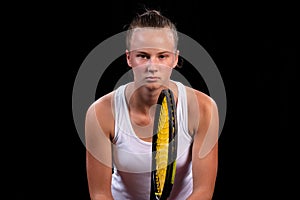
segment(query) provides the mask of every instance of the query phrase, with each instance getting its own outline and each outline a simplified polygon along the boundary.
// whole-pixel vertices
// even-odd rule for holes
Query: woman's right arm
[[[114,120],[111,108],[111,96],[108,95],[100,99],[90,106],[86,114],[85,127],[86,154],[86,161],[88,184],[90,196],[92,200],[113,200],[111,189],[112,167],[112,148],[111,139],[113,135]]]

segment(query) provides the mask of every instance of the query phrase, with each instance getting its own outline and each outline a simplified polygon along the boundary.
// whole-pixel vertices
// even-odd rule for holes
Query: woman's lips
[[[147,78],[146,76],[146,80],[150,82],[154,82],[160,79],[159,78],[159,77],[152,76],[148,76]]]

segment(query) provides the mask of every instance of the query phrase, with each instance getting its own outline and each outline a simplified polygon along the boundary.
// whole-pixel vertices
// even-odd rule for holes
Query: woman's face
[[[161,87],[162,85],[167,86],[171,76],[172,70],[177,64],[178,60],[178,52],[175,45],[173,35],[171,30],[166,28],[138,28],[133,31],[130,46],[130,51],[126,51],[127,62],[130,67],[132,67],[134,78],[135,83],[139,86],[147,86],[153,89]]]

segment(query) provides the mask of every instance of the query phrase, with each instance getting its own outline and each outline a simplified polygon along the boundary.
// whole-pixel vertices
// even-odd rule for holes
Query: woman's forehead
[[[174,52],[175,48],[175,42],[173,32],[168,28],[135,28],[133,31],[130,43],[130,51],[138,50],[143,49],[159,49],[163,51],[165,51]]]
[[[140,49],[131,50],[131,52],[138,53],[153,54],[172,54],[177,53],[173,51],[169,51],[165,49],[161,48],[142,48]]]

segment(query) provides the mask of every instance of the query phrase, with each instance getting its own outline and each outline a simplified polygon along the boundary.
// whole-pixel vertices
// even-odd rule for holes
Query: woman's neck
[[[134,83],[129,83],[126,89],[126,99],[128,103],[128,105],[131,110],[133,109],[142,113],[147,114],[149,113],[150,108],[156,104],[158,97],[162,89],[165,89],[162,87],[160,87],[156,89],[150,89],[146,87],[142,87],[144,86],[137,88],[135,87]]]

